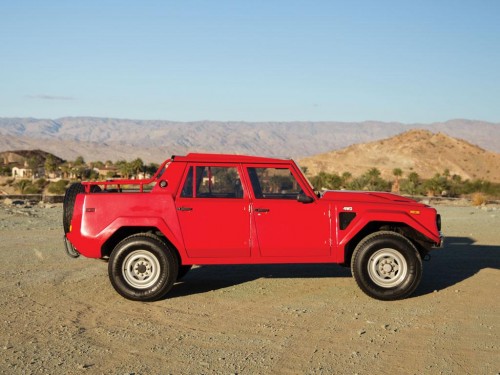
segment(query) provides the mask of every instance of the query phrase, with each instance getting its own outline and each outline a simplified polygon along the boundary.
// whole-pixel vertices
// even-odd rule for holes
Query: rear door
[[[297,200],[297,196],[308,190],[300,182],[292,168],[278,165],[268,165],[266,166],[250,166],[246,168],[247,174],[252,186],[252,214],[255,221],[257,237],[261,256],[266,257],[305,257],[326,256],[330,255],[330,248],[331,228],[328,202],[316,199],[308,203],[302,203]]]
[[[229,258],[250,256],[250,218],[248,193],[244,192],[241,182],[241,171],[238,165],[191,164],[186,171],[181,189],[176,198],[176,207],[186,250],[189,256],[194,258],[217,257],[225,257]]]

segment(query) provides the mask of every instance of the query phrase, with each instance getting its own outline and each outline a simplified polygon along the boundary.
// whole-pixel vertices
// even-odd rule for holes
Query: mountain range
[[[369,142],[386,138],[414,129],[422,129],[441,133],[456,138],[460,138],[489,151],[500,152],[500,124],[481,121],[460,119],[428,124],[406,124],[395,122],[380,122],[376,121],[354,122],[235,122],[199,121],[194,122],[152,121],[86,117],[68,117],[57,119],[11,118],[0,118],[0,151],[27,149],[42,149],[67,160],[73,160],[78,156],[82,156],[88,161],[103,160],[131,160],[139,156],[146,162],[160,162],[173,154],[184,154],[190,152],[213,152],[300,158],[341,149],[351,145]]]

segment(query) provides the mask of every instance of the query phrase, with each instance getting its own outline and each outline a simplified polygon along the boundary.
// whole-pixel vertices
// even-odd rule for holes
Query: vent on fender
[[[354,212],[341,212],[339,215],[339,226],[341,230],[345,230],[356,216],[356,213]]]

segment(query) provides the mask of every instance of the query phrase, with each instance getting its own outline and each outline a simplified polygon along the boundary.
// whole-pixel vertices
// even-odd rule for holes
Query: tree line
[[[78,156],[75,160],[58,163],[56,158],[49,154],[44,162],[34,158],[28,158],[26,163],[28,168],[34,171],[43,167],[45,177],[37,178],[35,174],[31,179],[15,179],[9,180],[5,183],[14,186],[20,194],[39,194],[46,190],[52,194],[64,194],[66,188],[71,181],[80,180],[100,180],[116,178],[123,178],[127,179],[152,175],[158,170],[160,164],[152,163],[146,164],[139,157],[129,162],[125,160],[119,160],[115,162],[108,160],[104,162],[98,161],[86,162],[82,156]],[[9,166],[1,165],[0,174],[6,176],[11,176],[12,170]],[[57,178],[48,178],[48,176],[57,176]]]
[[[493,198],[500,198],[500,184],[482,180],[464,180],[457,174],[452,175],[447,168],[441,173],[436,173],[431,179],[424,179],[417,173],[412,171],[406,175],[401,168],[393,168],[393,179],[387,180],[381,177],[381,171],[377,168],[371,168],[357,178],[347,171],[340,174],[336,173],[320,172],[316,175],[308,177],[312,184],[317,190],[342,190],[375,191],[392,191],[396,193],[414,196],[440,196],[457,197],[477,193],[481,193]],[[121,160],[114,162],[110,160],[86,162],[82,156],[78,156],[75,160],[58,163],[56,159],[49,154],[42,165],[46,176],[57,173],[60,177],[60,181],[51,181],[45,178],[34,179],[10,180],[6,184],[12,184],[22,194],[37,194],[46,190],[52,194],[64,194],[66,188],[71,181],[78,180],[99,180],[115,178],[134,178],[152,175],[157,171],[159,164],[155,163],[145,164],[140,157],[131,161]],[[34,169],[40,167],[40,161],[34,160],[28,160],[28,167]],[[11,170],[6,166],[1,166],[0,174],[10,176]],[[307,174],[307,168],[303,168],[305,173]]]
[[[371,168],[359,177],[353,177],[350,172],[345,172],[341,174],[335,173],[320,172],[316,175],[311,177],[310,180],[314,187],[319,190],[340,190],[391,191],[402,194],[413,196],[435,196],[458,197],[475,193],[482,193],[488,196],[496,198],[500,198],[500,184],[478,179],[479,180],[463,180],[460,175],[451,175],[449,169],[445,169],[442,173],[436,173],[432,178],[426,179],[422,178],[419,174],[413,171],[406,176],[401,168],[394,168],[392,172],[394,178],[391,180],[382,179],[380,170],[376,168]]]

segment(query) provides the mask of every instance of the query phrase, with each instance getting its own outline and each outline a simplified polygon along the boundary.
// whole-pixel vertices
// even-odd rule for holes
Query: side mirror
[[[314,198],[308,196],[304,194],[298,194],[297,199],[298,202],[306,204],[314,202]]]

